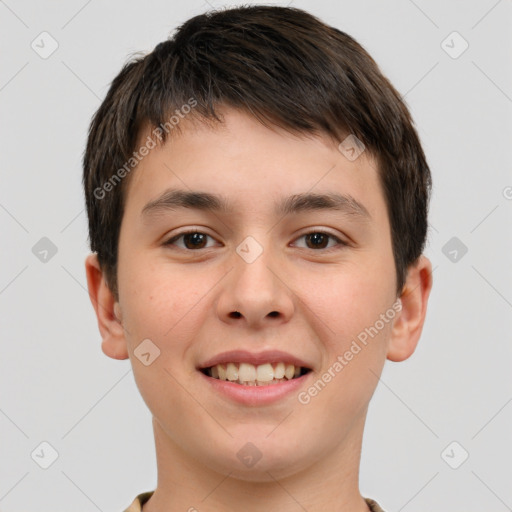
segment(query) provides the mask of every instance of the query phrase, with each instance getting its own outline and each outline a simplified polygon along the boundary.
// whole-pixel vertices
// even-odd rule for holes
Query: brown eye
[[[314,249],[321,248],[325,248],[328,242],[329,236],[324,233],[313,233],[305,235],[305,237],[307,242],[308,248],[312,248]]]
[[[163,244],[166,245],[178,245],[178,247],[189,250],[202,249],[206,248],[207,238],[212,238],[208,235],[197,231],[190,231],[175,236]],[[179,239],[183,239],[183,246],[174,243]]]
[[[349,245],[342,240],[332,234],[327,232],[317,231],[312,231],[314,232],[307,233],[298,238],[301,239],[305,239],[305,248],[314,250],[323,249],[329,250],[332,249],[336,249],[336,246],[345,246]],[[335,243],[328,246],[330,240],[334,241]]]

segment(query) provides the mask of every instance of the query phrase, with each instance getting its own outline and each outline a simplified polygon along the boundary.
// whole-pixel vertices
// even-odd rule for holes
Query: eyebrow
[[[350,195],[345,195],[337,193],[303,193],[290,196],[274,206],[274,213],[278,216],[283,216],[305,212],[324,210],[335,210],[351,216],[358,220],[370,220],[371,216],[365,206]],[[146,204],[141,211],[141,216],[145,218],[168,211],[174,211],[181,208],[195,209],[203,211],[209,211],[227,214],[232,214],[234,210],[230,202],[224,196],[203,192],[178,189],[168,189],[162,195]]]

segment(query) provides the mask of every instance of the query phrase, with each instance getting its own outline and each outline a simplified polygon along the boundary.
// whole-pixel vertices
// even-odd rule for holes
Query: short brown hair
[[[382,73],[373,59],[352,37],[300,9],[270,6],[246,6],[209,12],[191,18],[177,29],[171,38],[159,44],[147,55],[132,58],[114,79],[104,100],[92,119],[83,161],[83,181],[89,224],[89,238],[92,251],[96,251],[109,288],[118,299],[117,274],[118,242],[128,179],[120,179],[128,173],[126,162],[133,158],[135,146],[144,126],[162,127],[174,112],[194,99],[193,116],[205,122],[223,122],[215,107],[227,106],[239,109],[255,117],[266,126],[277,125],[294,133],[327,134],[341,142],[349,133],[355,135],[377,161],[391,227],[391,237],[396,269],[397,294],[401,294],[409,265],[413,264],[423,251],[426,239],[428,206],[431,187],[430,171],[410,114],[400,95]],[[120,183],[112,182],[116,172]],[[165,142],[167,134],[165,130],[161,138]]]

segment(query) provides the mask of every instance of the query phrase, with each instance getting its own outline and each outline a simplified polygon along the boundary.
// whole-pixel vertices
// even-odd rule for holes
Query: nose
[[[291,288],[291,283],[287,283],[286,274],[283,264],[279,265],[279,258],[270,251],[265,248],[261,254],[253,261],[245,259],[236,252],[233,256],[233,267],[222,284],[221,292],[217,304],[217,312],[220,319],[227,323],[242,323],[251,328],[259,328],[269,325],[275,326],[282,323],[286,323],[292,317],[294,309],[294,294]]]

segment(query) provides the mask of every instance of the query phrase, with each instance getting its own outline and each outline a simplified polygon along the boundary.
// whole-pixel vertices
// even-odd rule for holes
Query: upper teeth
[[[267,363],[256,366],[248,363],[230,363],[224,364],[219,364],[210,368],[210,373],[213,378],[217,378],[222,380],[237,381],[240,383],[247,382],[270,382],[276,379],[282,379],[285,377],[289,380],[300,375],[301,367],[281,362],[273,364]]]

